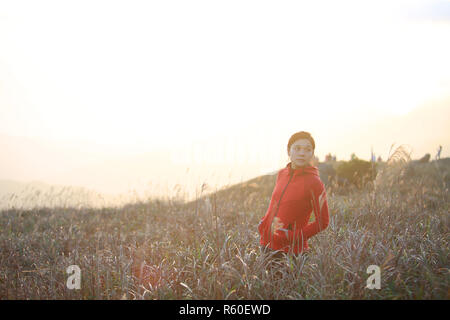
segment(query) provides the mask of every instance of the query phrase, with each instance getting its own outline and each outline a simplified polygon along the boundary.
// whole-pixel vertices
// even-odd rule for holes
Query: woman
[[[309,132],[301,131],[292,135],[288,141],[287,150],[291,162],[278,172],[276,183],[267,212],[258,225],[258,229],[260,236],[260,244],[264,252],[270,252],[272,257],[278,258],[282,257],[284,253],[297,255],[303,253],[309,249],[307,240],[326,228],[329,223],[328,207],[325,188],[319,176],[318,168],[313,165],[315,142]],[[308,223],[313,211],[316,217],[314,222]]]

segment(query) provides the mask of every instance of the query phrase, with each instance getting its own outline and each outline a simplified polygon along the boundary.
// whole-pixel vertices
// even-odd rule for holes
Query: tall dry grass
[[[269,258],[260,252],[258,244],[257,224],[267,208],[275,181],[275,176],[267,176],[239,186],[204,196],[189,204],[174,200],[139,203],[119,208],[90,209],[46,208],[31,210],[5,210],[0,213],[0,299],[449,299],[449,293],[449,214],[448,182],[445,177],[450,168],[431,163],[408,169],[412,161],[400,155],[401,149],[385,166],[373,184],[346,194],[328,193],[330,224],[325,231],[310,239],[311,252],[308,256],[286,257],[276,268],[282,276],[277,276],[268,267]],[[64,270],[74,263],[81,268],[81,290],[69,290],[66,286],[68,275]],[[376,264],[381,267],[381,289],[366,289],[367,267]]]

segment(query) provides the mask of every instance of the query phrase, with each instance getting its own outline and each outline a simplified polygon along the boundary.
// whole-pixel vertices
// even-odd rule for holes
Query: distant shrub
[[[341,162],[336,170],[337,175],[339,180],[345,180],[354,185],[360,187],[364,185],[368,182],[374,180],[376,176],[376,163],[372,163],[358,158],[353,155],[351,161]]]

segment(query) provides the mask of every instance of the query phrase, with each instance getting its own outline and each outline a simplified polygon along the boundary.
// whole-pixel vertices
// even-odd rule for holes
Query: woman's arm
[[[327,228],[329,224],[329,213],[327,199],[326,195],[326,191],[322,181],[319,180],[320,184],[319,184],[317,189],[313,188],[311,192],[312,197],[311,202],[313,206],[313,211],[315,215],[315,221],[311,223],[306,225],[303,229],[303,234],[308,238],[312,237],[321,231]]]

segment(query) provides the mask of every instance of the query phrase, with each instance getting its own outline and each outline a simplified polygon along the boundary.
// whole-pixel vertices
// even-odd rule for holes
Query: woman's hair
[[[303,131],[299,131],[301,132],[294,133],[290,138],[288,142],[287,149],[288,155],[291,146],[296,140],[301,139],[305,139],[309,140],[313,148],[314,151],[315,147],[315,142],[313,138],[309,132]]]

